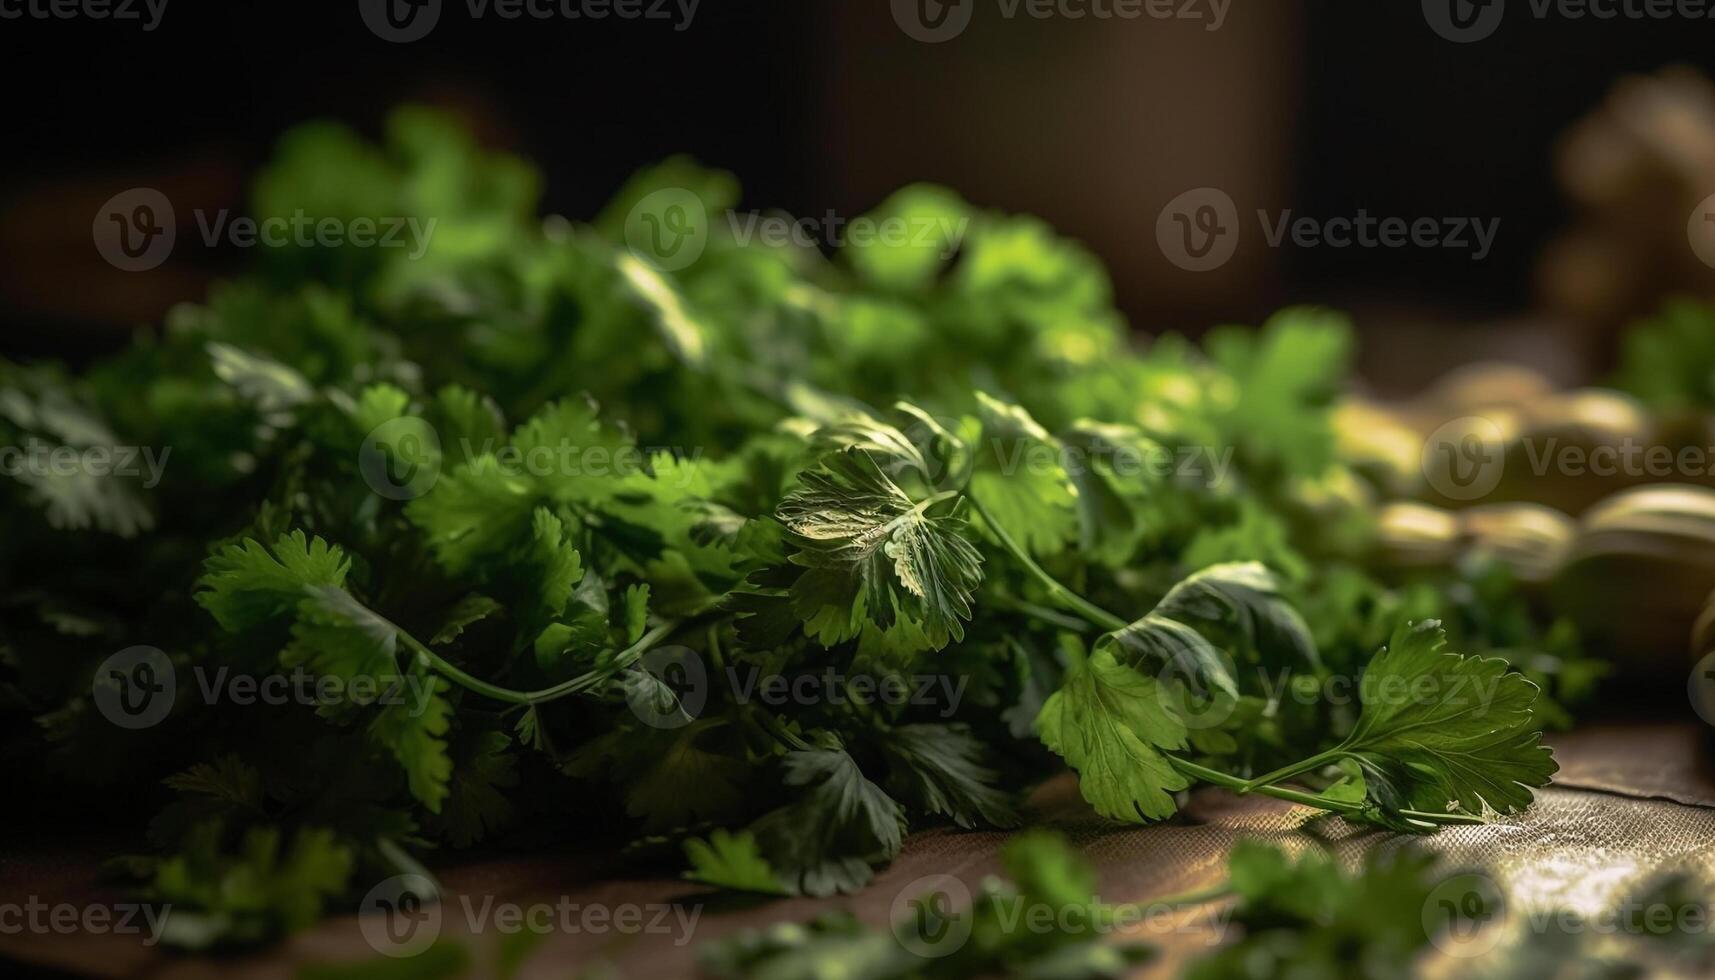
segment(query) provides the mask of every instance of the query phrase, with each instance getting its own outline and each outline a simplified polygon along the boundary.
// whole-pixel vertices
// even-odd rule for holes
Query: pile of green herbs
[[[935,186],[901,189],[872,215],[940,232],[821,250],[738,241],[721,216],[741,202],[733,177],[675,158],[638,174],[591,223],[537,216],[540,176],[429,111],[395,113],[379,146],[333,124],[292,131],[254,184],[253,216],[434,220],[419,249],[260,248],[254,269],[84,370],[0,363],[0,434],[6,444],[170,450],[159,484],[115,476],[28,471],[0,481],[0,555],[9,585],[0,612],[11,762],[157,807],[144,853],[123,862],[146,894],[175,907],[171,940],[194,947],[262,941],[349,907],[371,882],[474,843],[555,848],[620,837],[643,860],[722,888],[819,895],[860,888],[922,826],[1014,827],[1029,789],[1070,765],[1096,812],[1129,824],[1168,819],[1197,783],[1279,796],[1403,832],[1520,810],[1556,768],[1538,736],[1550,701],[1492,649],[1556,664],[1522,598],[1494,567],[1461,567],[1403,582],[1372,573],[1373,514],[1384,482],[1344,456],[1330,414],[1345,385],[1352,332],[1338,314],[1291,308],[1260,327],[1137,343],[1114,306],[1108,273],[1091,254],[1034,219],[982,210]],[[163,650],[181,681],[170,717],[139,731],[116,727],[91,704],[97,664],[137,644]],[[185,695],[196,677],[381,678],[424,698],[266,704]],[[626,247],[627,221],[661,189],[691,195],[711,218],[702,255],[667,272]],[[1389,695],[1412,685],[1488,692],[1482,704]],[[766,700],[751,683],[824,693]],[[951,696],[879,697],[902,688]],[[1325,697],[1339,677],[1356,697]]]

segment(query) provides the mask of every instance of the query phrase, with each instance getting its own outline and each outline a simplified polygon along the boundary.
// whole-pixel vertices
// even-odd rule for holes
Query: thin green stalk
[[[707,635],[708,653],[712,664],[717,672],[724,672],[726,668],[725,660],[721,650],[719,635],[719,624],[710,624]]]
[[[1278,783],[1297,775],[1314,770],[1335,761],[1342,754],[1336,749],[1321,752],[1295,763],[1243,782],[1236,790],[1241,795],[1254,791],[1264,786]]]
[[[1092,625],[1085,620],[1038,604],[1001,595],[994,598],[996,605],[1015,611],[1029,617],[1075,633],[1088,633]]]
[[[1332,800],[1312,794],[1274,786],[1260,786],[1251,788],[1253,792],[1338,813],[1357,812],[1363,808],[1361,804],[1345,801]],[[1168,759],[1180,771],[1201,781],[1239,792],[1248,785],[1246,781],[1232,775],[1208,768],[1169,754]]]
[[[1333,800],[1318,795],[1273,785],[1255,786],[1249,781],[1199,765],[1172,755],[1167,755],[1169,762],[1183,773],[1199,780],[1237,792],[1242,790],[1301,804],[1340,814],[1357,813],[1367,808],[1364,803]],[[1488,822],[1477,815],[1409,810],[1399,810],[1400,814],[1412,820],[1435,825],[1479,825]]]
[[[781,719],[765,709],[755,709],[752,716],[760,719],[765,731],[788,749],[803,751],[812,747],[792,732]]]
[[[587,673],[553,686],[534,691],[520,691],[493,684],[476,677],[455,666],[398,627],[392,626],[399,639],[433,670],[467,689],[499,701],[522,705],[534,705],[551,701],[590,689],[637,660],[644,653],[674,631],[679,625],[680,620],[672,620],[656,626],[615,657],[611,668]]]
[[[1034,575],[1065,608],[1082,616],[1095,626],[1107,631],[1124,630],[1128,622],[1090,602],[1061,583],[1040,566],[999,524],[974,496],[966,495],[967,499],[1000,543]]]
[[[1490,822],[1479,815],[1422,811],[1403,809],[1399,813],[1411,819],[1443,825],[1483,825]]]

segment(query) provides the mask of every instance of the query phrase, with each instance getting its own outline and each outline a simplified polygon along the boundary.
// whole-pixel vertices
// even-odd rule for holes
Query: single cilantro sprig
[[[1448,822],[1450,817],[1480,815],[1485,808],[1507,815],[1530,804],[1533,788],[1547,785],[1557,767],[1530,709],[1538,695],[1537,686],[1500,659],[1465,656],[1445,651],[1445,634],[1435,620],[1398,626],[1389,645],[1372,660],[1358,687],[1363,710],[1353,731],[1337,746],[1241,784],[1239,792],[1251,792],[1346,759],[1358,764],[1366,791],[1366,811],[1386,822],[1394,820]]]
[[[1036,725],[1044,743],[1080,772],[1083,795],[1102,815],[1127,821],[1161,819],[1177,810],[1171,794],[1198,780],[1243,793],[1255,792],[1403,830],[1424,831],[1446,824],[1483,822],[1482,807],[1509,814],[1530,804],[1532,788],[1546,785],[1557,768],[1530,710],[1538,688],[1503,661],[1444,653],[1444,635],[1435,621],[1400,627],[1388,649],[1377,656],[1359,685],[1364,711],[1352,733],[1337,746],[1248,781],[1183,758],[1188,732],[1177,711],[1184,694],[1137,667],[1198,679],[1216,697],[1233,695],[1234,681],[1213,645],[1185,619],[1243,623],[1250,640],[1313,651],[1302,624],[1271,590],[1259,565],[1209,568],[1183,584],[1142,620],[1101,637],[1088,659],[1070,666],[1061,688],[1045,703]],[[1315,794],[1288,789],[1280,782],[1349,759],[1361,769],[1342,792]]]

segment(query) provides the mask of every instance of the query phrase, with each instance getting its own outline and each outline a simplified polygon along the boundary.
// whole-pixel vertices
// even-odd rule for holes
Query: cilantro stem
[[[1169,762],[1183,773],[1204,782],[1223,787],[1237,793],[1251,792],[1339,813],[1356,812],[1363,809],[1363,805],[1355,802],[1333,800],[1313,794],[1270,785],[1261,785],[1247,789],[1248,783],[1234,776],[1196,764],[1176,756],[1168,755]]]
[[[408,633],[393,625],[394,632],[418,657],[437,673],[474,692],[501,701],[524,705],[536,705],[588,690],[638,659],[641,655],[674,631],[679,625],[679,620],[670,620],[646,632],[638,641],[616,655],[610,668],[589,672],[551,687],[526,692],[498,686],[471,675],[442,658]]]
[[[1058,602],[1069,610],[1082,616],[1092,624],[1106,631],[1122,630],[1128,625],[1127,621],[1097,606],[1062,584],[1039,565],[992,516],[975,497],[967,494],[966,498],[999,542],[1035,576]]]
[[[781,744],[789,749],[803,751],[812,748],[809,744],[792,732],[788,726],[776,716],[765,709],[756,709],[754,716],[760,719],[765,730]]]
[[[1247,781],[1197,764],[1172,755],[1166,755],[1167,759],[1180,771],[1201,781],[1240,793],[1252,792],[1341,814],[1357,813],[1366,809],[1366,805],[1358,802],[1333,800],[1322,796],[1273,785],[1250,785],[1256,781]],[[1401,809],[1397,812],[1408,819],[1427,824],[1440,825],[1452,824],[1479,825],[1488,821],[1477,815]]]
[[[1300,761],[1246,781],[1237,790],[1241,795],[1254,791],[1266,785],[1278,783],[1293,776],[1313,770],[1336,760],[1342,754],[1336,748],[1316,754]]]
[[[995,604],[1005,608],[1009,608],[1028,617],[1077,633],[1087,633],[1092,625],[1086,620],[1068,615],[1059,611],[1030,602],[1000,595],[993,600]]]
[[[1403,809],[1398,811],[1403,815],[1414,820],[1446,825],[1482,825],[1489,822],[1480,815],[1422,811]]]

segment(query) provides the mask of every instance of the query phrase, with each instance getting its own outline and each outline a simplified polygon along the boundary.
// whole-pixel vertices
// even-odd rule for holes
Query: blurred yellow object
[[[1715,586],[1715,490],[1684,484],[1655,484],[1621,491],[1590,509],[1581,520],[1566,565],[1552,586],[1557,607],[1577,623],[1586,638],[1628,660],[1667,669],[1682,669],[1685,642]]]
[[[1385,505],[1378,514],[1377,529],[1379,556],[1384,564],[1397,568],[1417,568],[1450,565],[1459,553],[1462,530],[1459,518],[1453,512],[1427,504],[1411,502],[1399,502]]]
[[[1561,568],[1570,550],[1576,530],[1576,523],[1564,513],[1536,503],[1517,502],[1482,505],[1464,510],[1458,514],[1466,539],[1466,553],[1489,556],[1507,566],[1519,581],[1538,584],[1548,580]]]
[[[1412,493],[1421,481],[1420,461],[1423,442],[1422,435],[1393,410],[1358,397],[1343,400],[1334,410],[1332,422],[1340,458],[1372,479],[1387,493],[1401,497]]]
[[[1548,396],[1530,405],[1517,442],[1508,448],[1505,475],[1497,492],[1501,499],[1535,501],[1575,515],[1616,492],[1649,479],[1639,466],[1639,454],[1653,444],[1654,424],[1637,399],[1615,390],[1588,387]]]
[[[1554,394],[1554,385],[1546,376],[1532,368],[1515,363],[1498,361],[1482,361],[1459,367],[1442,376],[1420,399],[1425,411],[1439,411],[1449,417],[1496,408],[1526,410],[1535,403]]]

